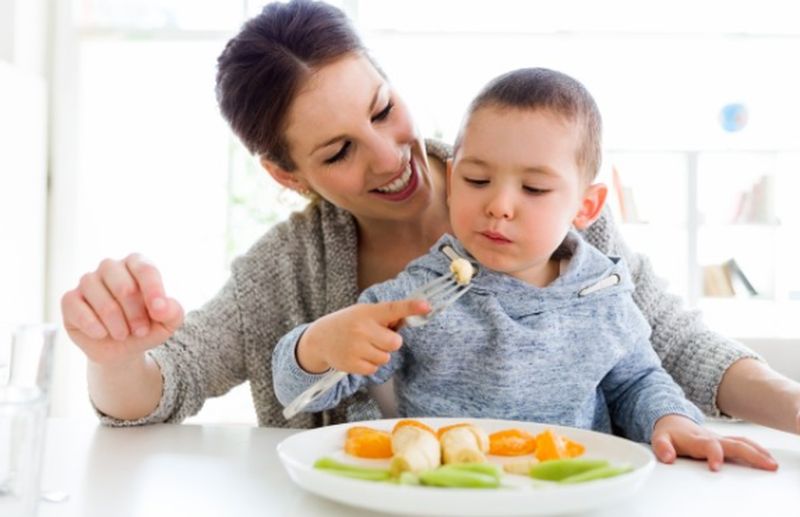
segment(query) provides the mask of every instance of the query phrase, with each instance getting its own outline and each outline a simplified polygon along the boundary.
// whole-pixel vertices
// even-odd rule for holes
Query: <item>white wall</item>
[[[46,13],[47,0],[0,0],[0,288],[0,372],[9,354],[12,328],[22,323],[43,321],[45,317],[46,213],[47,205],[47,92],[45,79],[47,66]]]
[[[764,357],[765,360],[777,371],[799,382],[800,382],[800,340],[780,339],[746,339],[740,340],[745,344]]]

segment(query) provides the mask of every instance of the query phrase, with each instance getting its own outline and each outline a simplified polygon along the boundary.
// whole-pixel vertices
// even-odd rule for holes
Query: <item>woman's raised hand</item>
[[[121,364],[133,359],[141,357],[144,352],[165,342],[183,322],[183,309],[176,300],[166,297],[160,273],[153,265],[138,254],[131,254],[123,260],[104,259],[95,271],[82,275],[78,287],[65,293],[61,301],[64,326],[71,339],[80,347],[91,361],[100,365],[110,365]]]
[[[390,360],[390,354],[402,347],[402,338],[396,331],[403,319],[409,316],[427,314],[430,310],[429,304],[422,300],[403,300],[368,304],[356,304],[325,316],[317,320],[306,329],[297,346],[297,358],[301,367],[312,373],[319,373],[331,368],[345,372],[371,376],[384,364]]]

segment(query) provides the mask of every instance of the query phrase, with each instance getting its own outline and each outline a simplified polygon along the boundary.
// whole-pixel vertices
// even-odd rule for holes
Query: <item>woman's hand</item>
[[[310,373],[320,373],[330,368],[360,375],[372,375],[384,364],[390,361],[391,353],[402,347],[402,337],[395,331],[400,325],[403,319],[409,316],[427,314],[430,310],[429,304],[421,300],[403,300],[370,304],[357,304],[327,315],[317,320],[308,327],[301,337],[297,347],[297,359],[301,367]]]
[[[684,417],[679,415],[668,415],[661,418],[656,422],[650,443],[657,458],[664,463],[672,463],[678,455],[699,459],[707,459],[710,470],[717,471],[725,460],[733,461],[764,470],[777,471],[778,464],[767,450],[751,440],[743,437],[722,437]]]
[[[102,261],[96,271],[85,274],[80,280],[78,287],[65,293],[61,301],[64,326],[69,336],[83,351],[92,363],[102,366],[118,366],[140,359],[145,351],[164,343],[183,322],[183,310],[177,301],[166,297],[159,271],[150,263],[136,253],[120,261],[108,259]]]

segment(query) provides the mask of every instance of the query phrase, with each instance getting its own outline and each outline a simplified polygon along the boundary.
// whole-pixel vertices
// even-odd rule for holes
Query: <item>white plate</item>
[[[315,469],[312,463],[325,455],[342,461],[369,466],[388,466],[388,460],[360,460],[344,453],[343,448],[347,429],[355,425],[391,430],[398,419],[357,422],[326,427],[300,432],[282,441],[277,447],[278,455],[293,481],[303,488],[318,495],[349,505],[383,512],[419,515],[462,516],[489,515],[528,515],[578,512],[603,506],[629,496],[639,489],[654,468],[655,459],[648,447],[615,436],[581,429],[525,422],[483,419],[419,418],[434,429],[459,422],[470,422],[489,432],[516,427],[536,434],[548,428],[586,446],[584,457],[605,459],[614,464],[628,464],[634,467],[633,471],[625,475],[574,485],[566,485],[530,480],[522,476],[505,475],[503,485],[508,488],[492,489],[460,489],[399,485],[346,478]],[[491,460],[500,463],[502,458],[490,455]]]

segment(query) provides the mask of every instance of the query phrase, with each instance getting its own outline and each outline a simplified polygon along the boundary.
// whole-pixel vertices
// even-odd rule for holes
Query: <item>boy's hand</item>
[[[777,471],[778,464],[767,450],[751,440],[743,437],[722,437],[711,431],[698,425],[688,418],[678,415],[666,415],[656,422],[650,443],[656,456],[663,463],[672,463],[678,455],[699,459],[707,459],[710,470],[717,471],[725,460],[733,461],[764,470]]]
[[[402,337],[395,331],[404,318],[413,315],[425,315],[431,310],[429,304],[421,300],[403,300],[370,304],[357,304],[327,315],[317,320],[308,327],[301,337],[297,347],[297,360],[301,367],[310,373],[321,373],[329,368],[362,375],[372,375],[384,364],[390,361],[391,353],[402,347]]]

